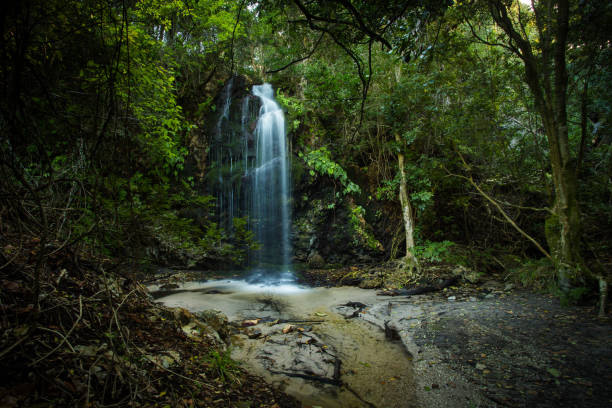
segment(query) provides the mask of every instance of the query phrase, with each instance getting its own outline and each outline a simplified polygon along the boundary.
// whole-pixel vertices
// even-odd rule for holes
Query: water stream
[[[289,283],[273,285],[266,283],[252,283],[242,280],[217,280],[217,281],[185,283],[177,293],[158,299],[168,306],[186,308],[194,312],[210,309],[220,310],[238,325],[247,320],[262,319],[255,327],[240,330],[242,334],[234,336],[232,357],[242,363],[250,372],[260,375],[302,402],[304,407],[416,407],[415,388],[411,357],[400,342],[391,342],[379,328],[358,319],[348,319],[338,314],[335,306],[351,302],[371,304],[381,301],[373,290],[365,290],[353,287],[325,288],[308,288]],[[329,384],[302,378],[291,377],[277,372],[310,373],[320,376],[332,377],[334,362],[327,364],[323,353],[339,359],[339,384]],[[262,337],[250,339],[246,334],[250,330],[262,330]],[[293,333],[281,333],[289,326],[295,326]],[[298,333],[297,329],[305,329],[305,333]],[[312,338],[316,339],[311,345],[307,342]]]

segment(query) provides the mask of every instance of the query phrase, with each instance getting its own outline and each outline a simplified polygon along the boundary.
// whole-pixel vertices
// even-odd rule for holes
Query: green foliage
[[[299,155],[305,162],[310,169],[309,173],[313,178],[317,174],[327,176],[339,181],[343,187],[342,194],[344,195],[359,194],[361,191],[360,187],[349,179],[345,170],[337,163],[331,160],[331,156],[329,151],[325,146],[318,149],[311,150],[305,154],[300,151]]]
[[[557,288],[555,278],[555,271],[554,266],[546,257],[538,260],[528,260],[518,267],[511,269],[509,274],[510,278],[518,282],[525,287],[529,287],[537,290],[551,292],[556,292]]]
[[[362,206],[357,205],[350,207],[349,221],[355,234],[354,237],[354,244],[359,245],[364,244],[372,250],[382,250],[382,245],[374,236],[365,220],[365,210]]]
[[[222,352],[215,350],[211,351],[207,356],[206,360],[222,382],[236,382],[239,374],[240,374],[240,363],[231,358],[231,349],[228,349]]]
[[[447,260],[448,254],[449,256],[450,249],[454,244],[454,242],[448,241],[446,240],[441,242],[436,242],[426,241],[422,244],[415,246],[415,254],[417,258],[425,260],[429,262],[441,262]]]
[[[254,232],[248,229],[248,217],[237,218],[237,217],[232,220],[234,229],[233,244],[234,247],[231,254],[231,258],[234,263],[241,266],[245,263],[248,253],[260,249],[260,244],[256,241]]]
[[[433,202],[433,198],[434,194],[431,190],[431,182],[428,176],[429,172],[427,166],[427,160],[423,159],[415,163],[409,161],[405,167],[407,187],[411,192],[409,197],[412,204],[419,213],[423,213]],[[397,200],[399,190],[400,176],[398,171],[392,180],[383,180],[380,185],[376,188],[375,197],[379,200],[389,200],[387,201]]]
[[[559,296],[561,304],[564,306],[570,306],[578,304],[579,302],[588,291],[589,290],[585,287],[580,286],[572,288],[568,291],[561,291],[557,292],[558,297]]]
[[[297,98],[286,95],[278,88],[276,94],[276,99],[282,107],[286,109],[288,116],[287,121],[289,124],[289,131],[293,132],[297,131],[301,123],[301,119],[305,112],[305,107],[303,101]]]

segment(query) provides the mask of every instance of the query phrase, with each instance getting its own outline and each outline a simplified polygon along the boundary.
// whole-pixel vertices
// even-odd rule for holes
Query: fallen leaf
[[[244,320],[241,325],[244,327],[253,326],[259,324],[259,322],[262,320],[259,318],[256,319]]]
[[[557,369],[553,368],[548,368],[547,371],[550,374],[554,377],[556,378],[560,377],[561,374],[560,373]]]

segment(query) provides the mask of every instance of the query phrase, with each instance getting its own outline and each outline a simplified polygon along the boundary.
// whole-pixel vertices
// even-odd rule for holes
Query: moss
[[[305,168],[303,164],[302,160],[297,159],[296,157],[292,157],[291,164],[291,173],[293,185],[295,186],[299,185],[305,173]]]
[[[551,250],[553,257],[556,257],[556,252],[558,252],[560,238],[561,228],[559,221],[559,217],[555,214],[551,214],[546,218],[545,223],[545,234],[548,245]]]

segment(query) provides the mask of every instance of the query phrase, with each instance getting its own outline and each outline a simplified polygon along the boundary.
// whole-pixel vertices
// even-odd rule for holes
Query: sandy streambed
[[[420,352],[408,334],[398,326],[397,315],[407,317],[400,322],[407,327],[414,325],[422,314],[422,309],[408,303],[396,303],[389,306],[389,298],[378,296],[375,291],[352,287],[318,288],[301,287],[289,282],[278,284],[253,284],[236,280],[220,280],[216,281],[185,283],[173,293],[165,293],[158,300],[168,306],[185,308],[195,312],[210,309],[220,310],[241,329],[234,338],[232,356],[252,372],[259,375],[300,400],[304,406],[337,407],[381,407],[468,406],[469,402],[479,407],[481,401],[460,378],[452,378],[452,388],[446,387],[445,367],[432,367],[420,356],[414,363],[413,355]],[[433,381],[435,396],[428,394]]]

